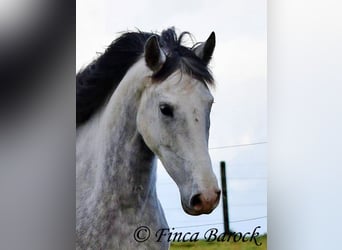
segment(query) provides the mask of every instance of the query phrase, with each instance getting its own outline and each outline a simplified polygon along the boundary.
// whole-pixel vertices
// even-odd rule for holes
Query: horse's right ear
[[[145,56],[146,65],[154,72],[156,72],[161,69],[166,60],[166,56],[162,49],[160,48],[157,36],[153,35],[146,41],[145,46],[145,52],[144,56]]]

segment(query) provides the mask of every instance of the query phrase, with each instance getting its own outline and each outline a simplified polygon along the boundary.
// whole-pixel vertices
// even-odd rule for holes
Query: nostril
[[[191,206],[192,207],[196,209],[200,209],[202,205],[201,195],[199,194],[195,195],[191,198],[190,204]]]
[[[221,194],[221,190],[217,190],[219,191],[216,191],[217,197],[217,199],[219,199]]]

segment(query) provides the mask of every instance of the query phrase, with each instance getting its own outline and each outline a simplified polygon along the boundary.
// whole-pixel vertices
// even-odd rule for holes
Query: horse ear
[[[145,60],[148,67],[154,72],[156,72],[161,69],[166,60],[166,56],[162,49],[160,48],[157,36],[153,35],[146,41],[145,46]]]
[[[213,32],[212,32],[206,42],[202,43],[198,46],[194,48],[194,53],[207,64],[209,63],[212,57],[216,43],[215,33]]]

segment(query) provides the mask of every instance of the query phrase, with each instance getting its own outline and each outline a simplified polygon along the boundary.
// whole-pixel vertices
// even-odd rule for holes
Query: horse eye
[[[161,104],[159,107],[162,114],[169,117],[173,117],[173,107],[167,104]]]

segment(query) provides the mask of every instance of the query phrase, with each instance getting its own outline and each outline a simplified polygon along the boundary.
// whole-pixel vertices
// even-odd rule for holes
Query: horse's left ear
[[[205,42],[194,48],[194,53],[207,64],[209,63],[212,57],[216,43],[215,33],[213,31]]]
[[[166,60],[166,56],[162,49],[160,48],[157,36],[153,35],[146,41],[145,46],[145,57],[146,65],[154,72],[156,72],[161,69]]]

